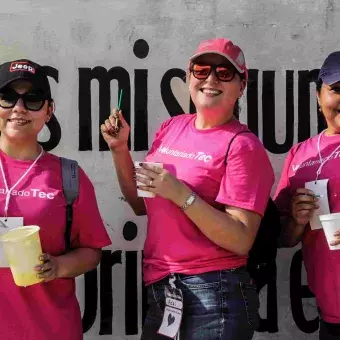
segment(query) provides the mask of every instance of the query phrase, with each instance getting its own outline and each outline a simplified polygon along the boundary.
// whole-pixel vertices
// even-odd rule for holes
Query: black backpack
[[[256,237],[248,256],[247,267],[249,273],[259,288],[268,283],[273,276],[276,276],[276,260],[278,244],[277,241],[281,231],[280,214],[278,208],[270,197]],[[225,159],[225,166],[227,166],[227,159],[231,144],[236,137],[237,136],[242,133],[252,133],[251,131],[247,130],[236,133],[232,138],[227,149]]]
[[[65,245],[65,252],[69,252],[71,249],[71,232],[73,217],[73,204],[79,193],[79,170],[77,161],[61,157],[60,158],[62,170],[62,177],[63,191],[66,201],[66,226],[64,235]]]

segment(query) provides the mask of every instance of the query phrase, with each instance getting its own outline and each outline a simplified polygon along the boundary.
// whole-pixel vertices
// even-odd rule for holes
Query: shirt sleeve
[[[156,132],[154,137],[153,142],[151,147],[147,153],[147,156],[155,153],[156,151],[160,146],[162,142],[162,138],[166,129],[167,129],[174,120],[175,117],[172,117],[163,122],[159,128]]]
[[[292,160],[294,156],[294,150],[296,150],[296,147],[291,148],[286,157],[280,179],[277,186],[275,195],[274,196],[274,200],[279,210],[281,215],[286,216],[290,214],[291,210],[290,206],[292,197],[291,192],[289,177],[289,171]]]
[[[272,186],[274,182],[274,173],[264,146],[256,136],[251,134],[237,136],[232,143],[228,156],[225,173],[222,179],[219,192],[216,201],[225,205],[232,206],[255,212],[263,216],[265,210],[269,199]]]
[[[94,188],[90,180],[83,170],[79,167],[79,195],[73,205],[73,221],[71,234],[72,246],[74,248],[86,247],[93,248],[101,248],[110,245],[111,241],[105,227],[99,211]]]

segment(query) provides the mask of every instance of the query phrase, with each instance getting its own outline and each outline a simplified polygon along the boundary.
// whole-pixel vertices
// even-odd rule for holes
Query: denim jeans
[[[193,275],[175,274],[176,279],[175,283],[176,287],[182,290],[183,296],[183,313],[179,336],[180,340],[247,340],[252,339],[254,332],[257,328],[259,323],[259,317],[258,313],[259,303],[258,295],[256,291],[256,286],[252,282],[249,275],[244,267],[235,269],[209,272],[203,274]],[[142,333],[141,340],[163,340],[170,339],[157,333],[161,324],[165,305],[164,296],[164,286],[169,284],[169,279],[168,277],[153,284],[148,287],[148,301],[149,307]]]

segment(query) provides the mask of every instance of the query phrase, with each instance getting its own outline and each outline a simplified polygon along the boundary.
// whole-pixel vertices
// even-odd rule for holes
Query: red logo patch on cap
[[[9,71],[11,72],[20,71],[24,71],[29,72],[33,74],[35,74],[35,68],[32,66],[27,62],[15,62],[11,63]]]

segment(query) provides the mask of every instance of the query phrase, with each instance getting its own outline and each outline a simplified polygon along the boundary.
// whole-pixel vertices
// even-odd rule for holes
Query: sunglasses
[[[203,80],[207,79],[213,70],[218,80],[223,82],[227,82],[231,81],[234,77],[236,73],[236,71],[234,67],[226,65],[212,65],[202,64],[192,63],[190,66],[190,71],[196,79]]]
[[[7,88],[0,90],[0,107],[5,109],[12,108],[15,106],[19,98],[21,98],[23,102],[24,107],[28,110],[33,111],[39,111],[43,106],[45,102],[48,98],[41,92],[27,92],[23,94],[20,94],[15,91]]]

